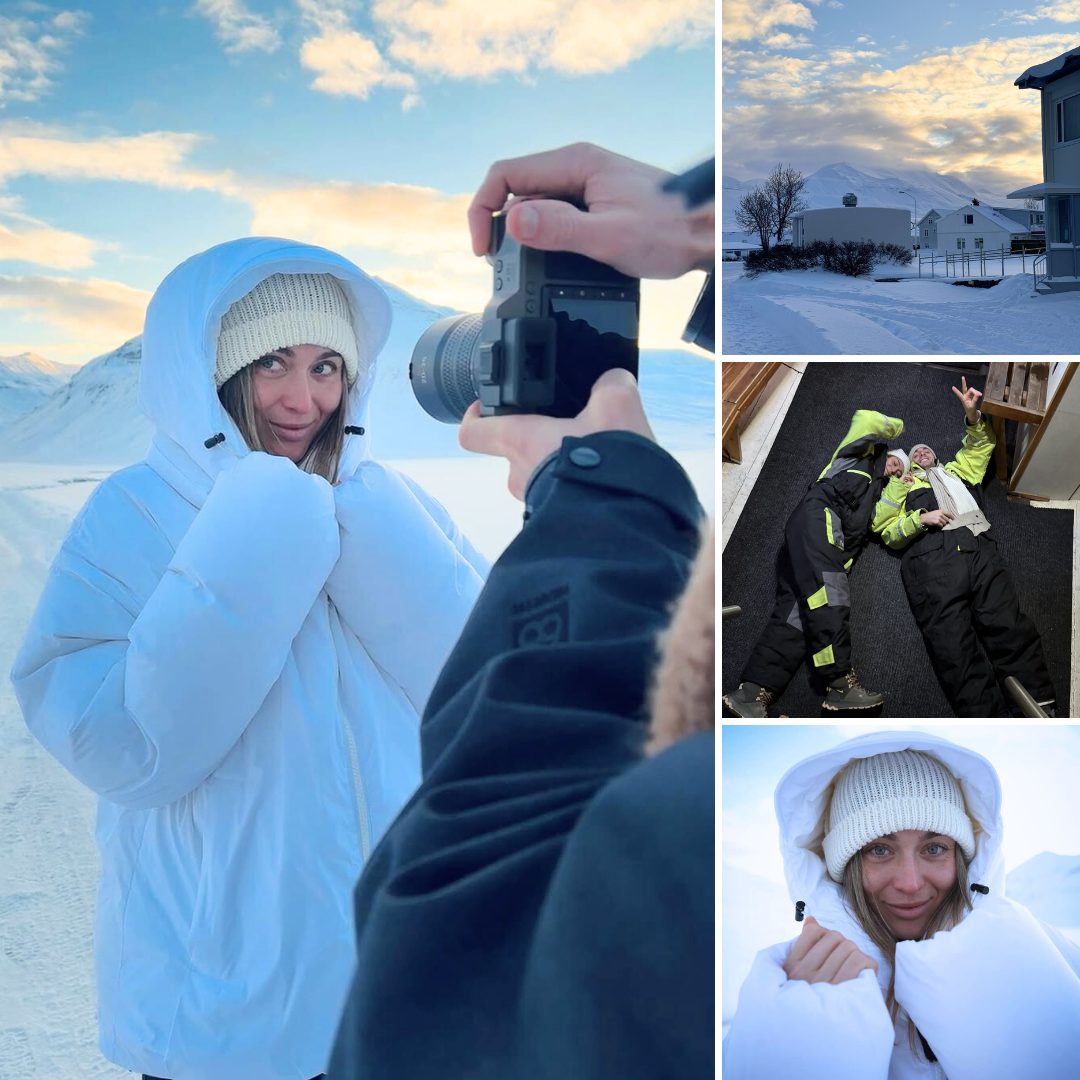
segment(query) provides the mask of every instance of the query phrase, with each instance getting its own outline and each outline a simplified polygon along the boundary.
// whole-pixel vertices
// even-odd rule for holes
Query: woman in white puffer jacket
[[[29,730],[73,775],[99,795],[97,837],[102,869],[95,938],[100,1044],[106,1057],[129,1070],[168,1080],[307,1080],[323,1071],[356,958],[351,892],[372,847],[419,782],[419,714],[478,594],[487,567],[439,505],[408,479],[369,458],[363,429],[376,358],[388,335],[392,309],[381,287],[347,260],[323,249],[284,240],[252,237],[217,246],[184,262],[165,279],[149,305],[143,339],[140,403],[157,430],[145,461],[110,476],[93,494],[62,543],[12,674]]]
[[[760,952],[743,987],[723,1050],[724,1080],[908,1080],[943,1077],[951,1080],[1062,1080],[1080,1075],[1080,947],[1004,896],[999,783],[993,767],[982,756],[935,736],[914,732],[884,732],[865,735],[802,761],[783,776],[774,795],[787,881],[798,912],[806,915],[799,938]]]

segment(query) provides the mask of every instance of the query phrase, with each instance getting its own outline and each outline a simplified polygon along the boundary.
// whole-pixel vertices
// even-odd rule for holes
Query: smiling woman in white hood
[[[323,1070],[354,963],[351,891],[371,849],[419,780],[418,715],[480,589],[487,566],[438,504],[405,477],[369,459],[362,430],[375,361],[388,333],[391,311],[383,290],[355,266],[329,251],[283,240],[252,238],[221,245],[184,262],[160,286],[148,307],[139,400],[157,429],[146,460],[106,479],[75,521],[56,559],[11,676],[30,730],[67,769],[99,795],[97,836],[102,868],[95,939],[100,1040],[104,1056],[130,1070],[171,1080],[310,1078]]]
[[[1003,895],[999,782],[993,767],[980,755],[934,736],[913,732],[883,732],[862,736],[804,760],[782,778],[774,795],[787,879],[798,917],[807,916],[798,938],[760,952],[744,985],[723,1051],[724,1080],[769,1080],[789,1075],[811,1080],[907,1080],[921,1077],[954,1080],[1047,1080],[1080,1075],[1080,948]]]

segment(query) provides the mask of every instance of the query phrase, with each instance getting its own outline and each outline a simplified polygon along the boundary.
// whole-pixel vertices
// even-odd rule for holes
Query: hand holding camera
[[[615,368],[605,372],[597,379],[586,407],[573,419],[562,419],[540,415],[482,418],[478,403],[474,403],[467,411],[460,427],[459,440],[463,448],[474,452],[505,457],[510,465],[508,488],[516,498],[523,499],[525,489],[533,472],[549,455],[559,449],[564,438],[570,436],[580,437],[601,431],[616,430],[630,431],[655,442],[655,438],[644,411],[636,381],[626,370]]]

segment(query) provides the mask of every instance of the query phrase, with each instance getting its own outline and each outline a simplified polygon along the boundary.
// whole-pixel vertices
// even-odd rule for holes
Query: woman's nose
[[[897,875],[894,881],[894,886],[900,891],[914,893],[920,890],[922,886],[923,880],[916,859],[905,859],[897,869]]]
[[[306,377],[306,372],[295,372],[288,377],[283,391],[283,403],[293,411],[302,412],[310,411],[312,400],[311,388]]]

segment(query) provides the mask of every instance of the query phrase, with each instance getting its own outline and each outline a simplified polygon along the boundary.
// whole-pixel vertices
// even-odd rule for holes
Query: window
[[[929,229],[924,229],[922,234],[925,238],[929,236]]]
[[[966,246],[966,242],[964,238],[957,237],[956,244],[958,250],[963,250]]]
[[[973,214],[964,214],[964,224],[969,225],[973,224]]]
[[[1057,139],[1058,143],[1080,139],[1080,95],[1075,95],[1056,102],[1056,121]]]
[[[984,237],[976,237],[974,242],[976,249],[982,249],[984,245]]]
[[[1051,238],[1052,242],[1068,244],[1073,243],[1073,234],[1070,211],[1070,196],[1051,198],[1049,205],[1054,211],[1052,218],[1054,225]]]

